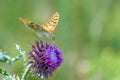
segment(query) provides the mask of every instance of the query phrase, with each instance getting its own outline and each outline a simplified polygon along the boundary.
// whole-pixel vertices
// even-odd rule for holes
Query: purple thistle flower
[[[33,70],[34,74],[39,77],[43,76],[44,78],[48,78],[48,76],[51,76],[56,69],[60,66],[63,61],[62,54],[63,53],[60,49],[59,50],[55,44],[48,44],[47,42],[43,43],[42,39],[40,42],[36,41],[36,45],[34,46],[32,46],[32,51],[28,53],[30,54],[29,58],[30,58],[29,64],[31,64],[30,69],[31,70]]]

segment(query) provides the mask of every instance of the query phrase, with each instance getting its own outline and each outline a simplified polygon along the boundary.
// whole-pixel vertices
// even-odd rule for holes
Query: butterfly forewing
[[[54,32],[55,29],[58,23],[59,19],[59,14],[56,12],[46,23],[40,26],[41,27],[50,33]]]

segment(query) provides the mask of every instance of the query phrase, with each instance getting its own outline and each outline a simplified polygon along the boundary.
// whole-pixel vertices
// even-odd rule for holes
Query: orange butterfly
[[[40,36],[46,35],[46,37],[48,33],[49,34],[50,32],[50,34],[54,32],[59,20],[59,14],[57,11],[45,24],[41,25],[39,25],[28,20],[27,19],[19,18],[26,26],[27,27],[36,33]]]

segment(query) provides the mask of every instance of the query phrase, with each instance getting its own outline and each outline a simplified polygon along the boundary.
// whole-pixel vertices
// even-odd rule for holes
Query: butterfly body
[[[59,18],[59,14],[56,12],[46,23],[42,25],[37,25],[39,24],[34,23],[29,20],[21,18],[20,19],[26,26],[28,28],[35,32],[38,36],[48,36],[48,34],[52,34],[54,32],[56,27],[58,23]]]

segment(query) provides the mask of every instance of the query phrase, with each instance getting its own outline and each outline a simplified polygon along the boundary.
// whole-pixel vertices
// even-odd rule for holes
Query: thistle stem
[[[0,73],[5,76],[9,76],[10,75],[6,70],[2,70],[0,67]]]
[[[26,67],[21,80],[26,80],[26,78],[30,70],[29,71],[29,67],[32,65],[30,65],[26,66]]]

